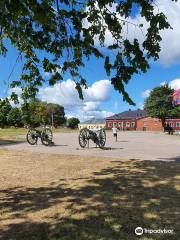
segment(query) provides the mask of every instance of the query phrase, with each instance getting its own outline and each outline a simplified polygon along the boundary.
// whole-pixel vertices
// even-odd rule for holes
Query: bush
[[[67,126],[70,128],[74,129],[78,127],[78,125],[80,122],[78,118],[76,118],[72,117],[74,118],[69,118],[67,121]]]

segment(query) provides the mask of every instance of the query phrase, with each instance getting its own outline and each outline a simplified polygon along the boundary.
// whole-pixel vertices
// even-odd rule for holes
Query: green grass
[[[5,140],[4,139],[10,140],[19,139],[20,134],[21,135],[23,136],[27,133],[27,129],[21,128],[3,128],[5,129],[0,129],[0,139],[1,139]]]
[[[62,133],[60,132],[64,133],[68,133],[80,131],[77,129],[63,128],[54,128],[53,131],[55,133],[60,133],[58,132]]]
[[[25,137],[27,133],[28,129],[20,128],[3,128],[5,129],[0,129],[0,139],[7,140],[21,140],[25,139]],[[53,132],[56,133],[67,133],[74,132],[78,131],[78,129],[74,129],[73,131],[73,129],[65,128],[59,128],[55,129],[54,127]]]

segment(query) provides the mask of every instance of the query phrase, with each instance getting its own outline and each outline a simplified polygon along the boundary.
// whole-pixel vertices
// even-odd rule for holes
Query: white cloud
[[[98,109],[100,104],[100,102],[87,102],[83,105],[85,105],[83,108],[84,111],[94,111]]]
[[[171,81],[170,80],[169,85],[170,87],[175,90],[180,89],[180,79],[176,79]]]
[[[47,102],[56,103],[64,106],[66,113],[67,117],[76,116],[82,121],[87,120],[91,118],[104,118],[114,114],[113,112],[105,111],[100,108],[101,103],[109,100],[111,96],[112,90],[111,82],[108,80],[102,80],[94,82],[88,89],[83,88],[84,101],[80,100],[77,90],[75,89],[76,83],[70,79],[69,80],[58,83],[51,87],[50,86],[44,87],[39,89],[38,97],[43,101]],[[15,105],[11,100],[10,102],[12,106],[20,106],[22,103],[21,95],[23,90],[19,87],[8,90],[9,97],[14,91],[18,95],[19,103],[21,104]]]
[[[75,89],[76,83],[70,79],[66,80],[68,81],[65,81],[58,83],[51,87],[47,87],[39,89],[39,94],[40,98],[44,101],[56,103],[54,102],[57,102],[67,107],[83,105],[81,104],[88,102],[92,102],[105,101],[109,99],[112,88],[111,84],[109,80],[101,80],[93,83],[92,86],[88,87],[88,89],[83,88],[84,101],[80,100],[79,97],[77,90]]]
[[[163,85],[168,84],[171,88],[175,90],[180,89],[180,77],[179,79],[175,79],[169,82],[167,82],[165,81],[160,83],[160,86],[165,86]],[[149,97],[149,95],[151,91],[152,90],[148,89],[144,91],[143,91],[141,95],[143,97],[141,98],[145,98]]]
[[[163,86],[167,84],[167,83],[168,82],[164,81],[160,83],[160,86]]]
[[[89,100],[93,99],[95,101],[105,101],[109,99],[110,97],[110,95],[112,87],[111,82],[108,80],[99,80],[101,81],[94,82],[91,87],[87,88],[89,89],[84,89],[84,95],[87,100]]]
[[[167,17],[167,19],[173,29],[174,30],[165,30],[162,34],[162,40],[163,38],[161,45],[162,51],[161,49],[160,59],[163,64],[168,65],[172,64],[173,63],[179,63],[180,61],[180,47],[179,43],[180,35],[180,27],[179,29],[180,23],[180,14],[179,16],[180,10],[180,1],[176,2],[165,0],[158,0],[157,2],[159,7],[164,13]]]
[[[21,99],[22,92],[22,88],[18,87],[14,87],[16,88],[10,88],[8,92],[8,96],[9,96],[8,98],[10,103],[12,107],[20,107],[20,106],[23,102],[22,97]],[[15,104],[14,101],[13,102],[10,98],[10,96],[12,93],[15,93],[18,97],[19,104]]]
[[[69,112],[65,115],[69,118],[72,117],[76,117],[80,119],[81,121],[81,122],[94,118],[99,119],[103,119],[110,116],[114,115],[114,112],[107,111],[103,110],[95,111],[87,111],[87,112],[79,110],[80,111],[73,112]]]
[[[149,97],[151,90],[147,89],[148,90],[143,91],[141,95],[142,95],[143,98],[145,98]]]
[[[44,70],[42,70],[42,75],[44,78],[49,77],[53,74],[55,74],[57,72],[61,74],[62,70],[62,69],[58,67],[57,66],[55,71],[52,71],[52,73],[48,72],[44,72]]]
[[[144,103],[140,102],[138,104],[138,108],[142,110],[144,109]]]
[[[39,96],[42,101],[50,102],[53,103],[57,103],[62,105],[68,108],[69,107],[81,106],[82,105],[82,101],[79,99],[78,94],[75,88],[75,83],[71,80],[69,78],[69,80],[58,83],[51,87],[50,86],[42,88],[39,91]]]
[[[157,0],[156,3],[156,7],[157,5],[156,11],[163,12],[167,18],[167,20],[170,24],[173,29],[162,30],[161,33],[162,40],[160,44],[161,47],[160,58],[159,60],[163,65],[168,66],[175,63],[180,63],[180,46],[179,42],[180,36],[180,6],[180,1],[176,2],[167,0]],[[143,29],[144,34],[146,34],[146,30],[148,26],[147,22],[141,16],[138,15],[133,19],[132,20],[134,24],[143,23],[144,26]],[[140,31],[136,31],[136,38],[138,35],[138,39],[142,42],[143,36],[141,32]],[[133,33],[132,28],[130,32],[129,30],[130,36],[130,40],[133,36]]]
[[[156,0],[155,11],[163,12],[167,18],[167,20],[170,24],[173,29],[162,30],[161,33],[162,40],[160,44],[161,48],[160,57],[160,61],[163,65],[168,66],[175,63],[180,63],[180,46],[179,42],[180,38],[180,1],[175,2],[170,0]],[[130,17],[125,19],[133,24],[125,24],[123,27],[123,38],[131,40],[137,38],[141,44],[142,43],[145,35],[146,35],[147,29],[149,25],[145,19],[145,18],[140,16],[138,13],[135,17]],[[109,45],[114,43],[114,39],[111,34],[109,30],[105,30],[105,46]],[[108,7],[111,12],[115,12],[116,4],[113,4],[112,7]],[[90,25],[87,20],[84,22],[84,26],[87,27]],[[136,27],[140,24],[144,24],[142,28]],[[124,19],[120,15],[116,14],[118,18]],[[99,43],[97,37],[95,41],[98,46]]]
[[[22,92],[22,88],[18,87],[14,87],[16,88],[10,88],[8,92],[8,95],[11,95],[13,92],[19,96],[21,96]]]
[[[95,82],[87,89],[83,88],[84,101],[80,100],[76,89],[75,88],[75,82],[70,79],[69,80],[58,83],[51,87],[44,87],[39,90],[39,98],[44,101],[53,103],[57,103],[64,106],[67,116],[76,116],[82,120],[86,120],[93,117],[99,118],[103,118],[111,115],[114,113],[110,112],[101,110],[100,107],[101,103],[110,99],[112,88],[110,80],[102,80]]]

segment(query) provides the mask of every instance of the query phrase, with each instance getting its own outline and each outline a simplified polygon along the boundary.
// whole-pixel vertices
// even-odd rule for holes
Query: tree
[[[47,125],[47,124],[51,125],[53,119],[53,122],[54,126],[58,126],[63,125],[66,121],[64,109],[64,107],[57,104],[52,103],[48,103],[41,101],[38,99],[34,99],[33,97],[31,100],[27,102],[27,100],[22,106],[22,118],[24,125],[29,125],[33,127],[37,127],[41,125]]]
[[[68,127],[73,129],[77,128],[79,123],[80,123],[79,119],[77,118],[71,117],[73,118],[69,118],[67,121],[67,125]]]
[[[37,99],[32,98],[29,102],[26,101],[22,106],[22,121],[24,125],[29,125],[33,127],[37,127],[43,124],[45,124],[47,123],[46,112],[46,103],[44,103]]]
[[[9,126],[20,127],[22,126],[22,114],[20,109],[16,107],[14,108],[12,108],[9,112],[7,116],[7,121]]]
[[[40,87],[44,82],[41,72],[42,68],[46,72],[52,73],[48,81],[51,86],[63,78],[64,73],[70,74],[75,81],[80,98],[83,98],[82,87],[86,87],[86,81],[81,74],[81,68],[85,66],[86,60],[93,56],[104,59],[104,65],[107,75],[111,76],[111,80],[112,84],[116,90],[123,94],[124,100],[128,101],[130,104],[134,104],[125,89],[125,85],[129,82],[133,75],[142,72],[146,72],[149,67],[149,59],[157,60],[159,56],[161,36],[159,32],[170,27],[164,14],[158,10],[156,5],[153,0],[127,0],[123,1],[107,0],[106,1],[98,0],[77,1],[75,0],[18,0],[14,1],[0,0],[0,54],[6,56],[8,49],[7,39],[19,51],[16,61],[23,58],[24,66],[20,79],[12,82],[11,87],[20,86],[23,90],[23,98],[34,97]],[[140,15],[146,20],[148,28],[144,34],[143,23],[137,24],[130,21],[132,14],[134,5],[136,5]],[[127,34],[129,27],[132,27],[134,33],[138,28],[142,32],[143,40],[141,43],[136,37],[133,39],[128,39]],[[108,30],[112,37],[112,43],[106,43],[105,33]],[[17,97],[13,92],[12,99],[17,101]],[[113,52],[114,57],[111,57]]]
[[[46,113],[47,121],[49,124],[53,124],[55,127],[58,126],[65,124],[66,120],[65,116],[64,107],[60,105],[52,103],[48,103],[46,107]]]
[[[165,127],[165,120],[170,114],[170,110],[171,112],[173,108],[171,96],[173,92],[173,88],[172,90],[166,83],[166,85],[157,87],[153,89],[150,93],[149,97],[145,100],[145,109],[147,112],[147,113],[149,116],[161,119],[163,127]]]
[[[174,107],[169,113],[169,116],[172,118],[180,118],[180,106],[178,106]]]
[[[0,127],[3,128],[8,125],[7,117],[12,108],[10,103],[8,99],[1,100],[0,98]]]

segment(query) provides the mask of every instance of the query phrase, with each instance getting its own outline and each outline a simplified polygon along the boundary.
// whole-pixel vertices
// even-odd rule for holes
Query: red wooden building
[[[147,131],[164,131],[161,120],[157,118],[154,118],[147,116],[146,112],[147,111],[138,109],[139,110],[131,110],[116,114],[110,117],[106,118],[106,129],[112,129],[113,126],[118,128],[121,130],[128,130]],[[169,125],[175,131],[180,131],[180,119],[166,119],[166,125]]]
[[[172,128],[173,128],[174,131],[180,131],[180,119],[166,119],[166,126],[167,124]]]
[[[139,110],[132,110],[121,112],[123,113],[116,114],[110,117],[106,118],[106,129],[112,129],[113,126],[118,128],[122,130],[136,130],[137,126],[137,120],[146,116],[146,112],[147,111],[138,109]]]

